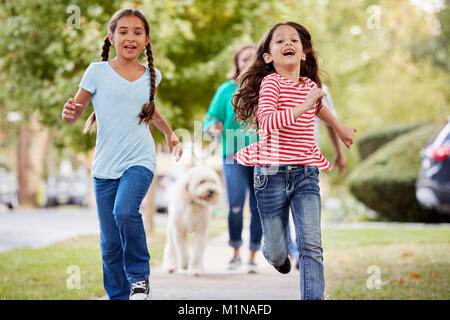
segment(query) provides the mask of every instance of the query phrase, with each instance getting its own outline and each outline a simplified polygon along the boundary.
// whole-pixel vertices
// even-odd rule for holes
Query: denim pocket
[[[319,175],[319,170],[316,166],[310,165],[309,165],[305,167],[305,172],[307,177],[312,177],[317,178]]]
[[[266,188],[268,181],[268,176],[265,174],[256,174],[258,175],[254,175],[254,189],[258,190],[262,190]]]

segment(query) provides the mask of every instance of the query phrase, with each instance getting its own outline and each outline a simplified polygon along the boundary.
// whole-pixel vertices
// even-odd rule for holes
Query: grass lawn
[[[323,230],[323,240],[326,286],[326,291],[330,299],[450,299],[450,228],[428,227],[421,229],[402,228],[382,229],[334,230]],[[380,280],[377,285],[376,278]]]
[[[449,248],[450,228],[430,227],[418,229],[401,227],[386,229],[323,230],[323,240],[327,299],[450,299],[450,253]],[[0,253],[0,299],[95,299],[105,295],[102,285],[102,267],[97,236],[84,236],[64,241],[41,249],[15,249]],[[149,242],[152,266],[160,264],[165,240],[165,227],[157,227]],[[81,278],[81,289],[68,290],[66,283],[71,274],[67,272],[69,266],[78,266]],[[214,218],[211,225],[210,236],[212,237],[226,230],[226,218]],[[375,281],[370,281],[378,276],[381,282],[377,290]]]
[[[0,299],[17,300],[41,299],[72,300],[97,299],[106,295],[102,282],[102,267],[98,236],[82,236],[59,242],[43,248],[35,249],[13,249],[0,253]],[[154,233],[148,240],[148,246],[151,258],[151,267],[162,263],[163,250],[166,239],[165,226],[156,226]],[[210,237],[217,236],[227,229],[227,219],[217,218],[210,223]],[[71,280],[75,275],[79,271],[81,288],[67,289],[75,283]]]

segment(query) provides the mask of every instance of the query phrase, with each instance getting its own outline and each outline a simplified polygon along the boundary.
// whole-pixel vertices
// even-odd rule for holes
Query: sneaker
[[[283,264],[284,265],[278,266],[274,266],[276,270],[283,274],[285,274],[289,273],[291,269],[291,265],[289,256],[288,256]]]
[[[237,269],[237,268],[241,266],[242,262],[240,256],[235,254],[228,264],[228,269],[231,270]]]
[[[148,279],[147,280],[135,282],[131,283],[130,301],[131,300],[150,300],[151,298],[151,294],[150,287]]]
[[[257,266],[255,262],[253,261],[249,261],[247,264],[247,273],[255,273],[259,272],[257,270]]]

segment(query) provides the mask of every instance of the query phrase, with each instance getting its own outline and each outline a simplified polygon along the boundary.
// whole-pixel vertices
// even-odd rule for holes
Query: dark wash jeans
[[[154,176],[152,171],[142,166],[133,166],[126,170],[119,179],[106,179],[94,178],[94,185],[100,229],[100,245],[102,257],[104,287],[110,299],[129,299],[130,289],[130,283],[147,279],[151,273],[149,263],[150,257],[147,246],[146,237],[141,214],[139,210],[142,201],[146,194]]]
[[[265,166],[255,166],[254,175],[254,186],[259,212],[261,218],[264,238],[262,252],[269,263],[275,266],[279,266],[283,264],[289,252],[289,239],[288,228],[290,207],[292,213],[296,236],[296,240],[299,253],[300,283],[301,298],[305,300],[323,299],[325,286],[323,262],[323,251],[321,245],[321,202],[318,183],[319,170],[315,166],[293,165]]]
[[[246,197],[247,189],[249,192],[249,203],[251,215],[250,220],[250,240],[249,249],[252,251],[257,251],[261,248],[262,232],[261,221],[259,215],[253,188],[253,167],[239,164],[235,159],[223,157],[223,171],[226,183],[229,208],[228,219],[229,241],[229,245],[234,248],[240,248],[242,244],[243,216],[243,209]]]

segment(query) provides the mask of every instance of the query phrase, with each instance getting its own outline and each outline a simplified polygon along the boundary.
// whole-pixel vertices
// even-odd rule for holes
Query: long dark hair
[[[150,90],[149,101],[143,105],[142,109],[138,116],[140,125],[144,121],[148,124],[152,119],[155,108],[155,103],[154,99],[156,88],[156,74],[153,61],[153,57],[151,43],[149,41],[146,47],[146,51],[149,71],[150,71]],[[118,22],[122,17],[129,16],[136,16],[143,22],[146,36],[150,36],[150,27],[144,15],[140,11],[133,9],[124,9],[116,12],[109,22],[108,27],[109,33],[113,34],[116,28]],[[94,111],[86,121],[84,131],[85,133],[94,131],[96,127],[96,117]],[[109,52],[111,45],[107,34],[105,38],[101,53],[102,61],[107,61],[109,57]]]
[[[266,63],[263,57],[264,53],[269,53],[270,46],[270,42],[276,29],[281,26],[288,25],[296,29],[300,37],[303,49],[306,55],[306,60],[301,63],[300,75],[312,79],[321,89],[322,85],[319,75],[319,70],[317,60],[318,55],[312,46],[311,36],[308,30],[303,26],[295,22],[289,21],[275,24],[263,37],[258,44],[256,53],[251,61],[241,73],[236,80],[238,84],[238,88],[232,99],[233,108],[236,115],[235,120],[244,127],[249,128],[257,128],[257,119],[256,117],[261,83],[264,77],[276,71],[272,63]]]

